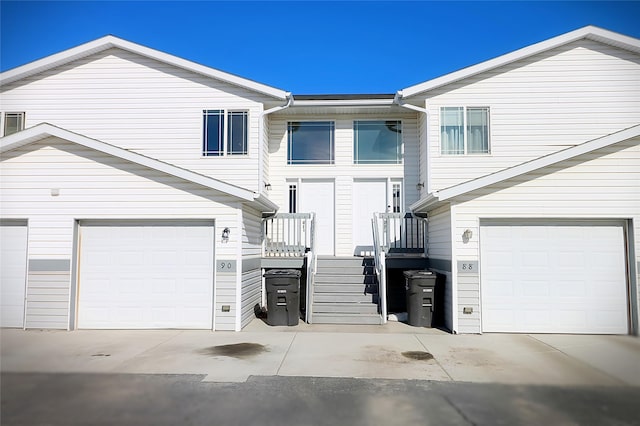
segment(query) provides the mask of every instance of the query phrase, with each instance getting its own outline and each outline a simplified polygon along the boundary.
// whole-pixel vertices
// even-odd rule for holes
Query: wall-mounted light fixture
[[[229,241],[230,231],[230,229],[228,228],[224,228],[224,229],[222,232],[222,241],[226,243],[227,242]]]
[[[425,187],[424,183],[420,182],[421,183],[416,184],[416,188],[418,191]]]
[[[272,186],[270,183],[265,183],[264,186],[266,190],[271,190]]]
[[[60,189],[58,188],[53,188],[50,190],[50,194],[52,197],[56,197],[60,195]]]
[[[463,242],[466,243],[472,238],[473,234],[472,230],[468,229],[467,229],[463,232],[462,236]]]

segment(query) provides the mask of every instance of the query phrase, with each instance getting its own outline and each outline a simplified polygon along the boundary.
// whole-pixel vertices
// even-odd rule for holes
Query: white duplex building
[[[442,325],[454,333],[517,332],[638,334],[640,251],[640,40],[598,28],[586,27],[391,94],[361,95],[294,95],[111,36],[107,36],[0,74],[1,127],[0,150],[1,326],[28,328],[193,328],[240,331],[265,304],[263,272],[270,267],[303,269],[302,308],[307,322],[384,323],[388,313],[403,310],[404,269],[431,268],[447,277],[442,287]]]

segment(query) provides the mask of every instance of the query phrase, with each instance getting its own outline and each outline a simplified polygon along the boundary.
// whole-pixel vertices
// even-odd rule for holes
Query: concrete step
[[[358,284],[377,285],[377,281],[376,276],[372,275],[348,275],[326,274],[316,275],[314,280],[315,284]]]
[[[378,294],[350,293],[315,293],[313,296],[313,301],[314,305],[317,303],[378,303]]]
[[[323,256],[318,256],[317,261],[318,265],[342,267],[349,266],[374,266],[374,259],[366,257],[345,257]]]
[[[380,315],[376,314],[342,314],[320,313],[314,313],[312,316],[312,323],[317,324],[350,324],[373,325],[381,324],[382,323]]]
[[[378,314],[378,308],[377,304],[371,303],[315,303],[313,309],[314,314],[325,313],[338,313],[361,314]]]
[[[347,265],[343,266],[327,265],[323,265],[317,264],[316,274],[330,275],[375,275],[374,266],[353,266]]]
[[[318,303],[371,303],[378,304],[378,294],[348,293],[315,293],[313,296],[313,300],[314,306]]]
[[[314,288],[314,294],[325,293],[352,293],[369,294],[378,293],[378,285],[369,285],[361,283],[341,283],[333,284],[319,283],[315,283]]]

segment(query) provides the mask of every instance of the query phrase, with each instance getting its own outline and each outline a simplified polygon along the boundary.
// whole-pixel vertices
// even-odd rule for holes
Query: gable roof
[[[583,39],[587,39],[610,45],[640,54],[640,40],[594,26],[587,26],[503,55],[462,69],[401,90],[397,93],[402,97],[406,98],[488,71],[528,57],[565,45]]]
[[[5,85],[10,83],[74,61],[81,58],[112,48],[117,48],[159,61],[209,77],[283,100],[289,96],[288,92],[212,68],[172,55],[115,37],[111,35],[107,35],[98,39],[9,70],[0,74],[0,85]]]
[[[424,212],[443,202],[478,189],[484,188],[494,184],[544,168],[575,157],[584,154],[633,138],[640,136],[640,124],[635,126],[559,151],[491,174],[431,193],[409,207],[413,212]]]
[[[251,203],[255,203],[260,210],[266,212],[278,211],[277,205],[263,196],[246,189],[194,172],[100,141],[70,131],[47,123],[42,123],[22,131],[0,138],[0,154],[53,136],[88,148],[150,168],[223,193]]]

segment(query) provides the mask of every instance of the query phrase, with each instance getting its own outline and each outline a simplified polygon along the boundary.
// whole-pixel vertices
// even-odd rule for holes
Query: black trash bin
[[[299,324],[299,287],[301,271],[293,269],[278,269],[267,271],[264,275],[267,294],[267,324],[274,326],[279,326],[286,325],[291,326]]]
[[[408,322],[411,326],[424,327],[432,327],[436,324],[434,320],[436,311],[436,288],[437,274],[431,271],[423,270],[411,270],[404,272],[406,283],[407,310],[408,316]]]

